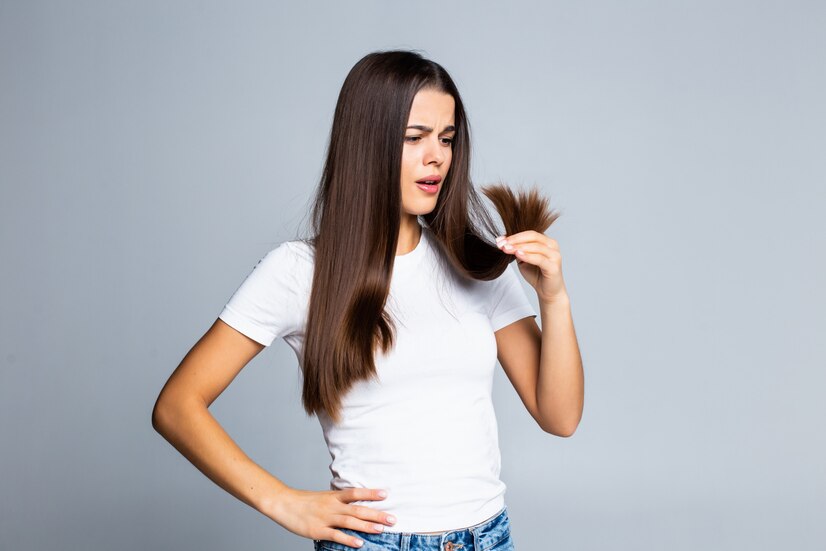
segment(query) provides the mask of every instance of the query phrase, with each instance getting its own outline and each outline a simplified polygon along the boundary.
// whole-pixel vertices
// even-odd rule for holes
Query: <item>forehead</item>
[[[411,107],[409,121],[411,123],[429,123],[445,125],[454,123],[454,115],[455,101],[451,95],[443,92],[426,89],[418,92],[414,98]]]

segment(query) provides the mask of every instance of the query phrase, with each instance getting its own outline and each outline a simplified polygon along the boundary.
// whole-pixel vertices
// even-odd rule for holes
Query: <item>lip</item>
[[[436,174],[430,176],[422,178],[416,181],[416,183],[423,183],[426,181],[432,181],[436,183],[434,184],[438,184],[440,183],[442,179],[440,175]]]
[[[431,194],[437,194],[440,187],[439,184],[423,184],[417,183],[418,188],[426,193]]]

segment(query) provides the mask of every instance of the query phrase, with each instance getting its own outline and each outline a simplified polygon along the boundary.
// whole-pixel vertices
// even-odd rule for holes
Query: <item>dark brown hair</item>
[[[434,211],[420,216],[431,230],[448,261],[462,277],[489,281],[502,274],[514,257],[499,250],[492,240],[500,232],[470,180],[470,130],[459,92],[445,68],[414,51],[392,50],[369,53],[357,62],[346,77],[337,100],[324,167],[312,208],[313,236],[306,240],[314,249],[314,269],[302,357],[303,386],[302,403],[307,414],[323,412],[338,423],[342,396],[357,381],[377,376],[373,353],[378,345],[386,353],[393,345],[396,325],[385,310],[395,258],[402,214],[400,180],[405,131],[414,95],[424,88],[450,94],[455,101],[455,132],[451,163]],[[498,211],[507,235],[530,229],[543,233],[559,215],[536,190],[515,194],[501,183],[482,189]]]

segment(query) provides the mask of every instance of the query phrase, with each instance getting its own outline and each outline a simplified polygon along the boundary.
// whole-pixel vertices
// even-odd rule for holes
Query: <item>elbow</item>
[[[570,428],[555,432],[555,435],[560,437],[567,438],[571,437],[575,433],[577,426],[575,425]]]
[[[543,431],[549,434],[560,437],[564,438],[568,438],[572,436],[575,432],[576,428],[569,429],[547,428],[543,427]]]
[[[176,415],[177,410],[175,406],[176,400],[164,393],[161,393],[154,405],[151,416],[151,423],[154,430],[165,437],[167,433],[171,423],[174,423],[173,419]]]
[[[544,432],[556,436],[566,438],[572,437],[578,427],[579,421],[568,423],[540,423],[540,426]]]
[[[166,407],[159,397],[156,401],[151,414],[151,424],[154,430],[160,434],[163,434],[165,425],[166,413]]]
[[[154,405],[151,416],[151,423],[154,430],[168,440],[171,432],[186,424],[194,411],[207,407],[202,397],[176,391],[165,390],[161,392]]]

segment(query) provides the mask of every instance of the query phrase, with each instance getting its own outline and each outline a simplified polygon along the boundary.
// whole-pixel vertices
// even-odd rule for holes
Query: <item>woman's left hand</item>
[[[567,291],[563,280],[561,264],[561,255],[557,241],[533,229],[507,236],[497,237],[497,244],[503,252],[516,255],[519,271],[532,287],[536,290],[540,303],[548,304],[568,298]]]

